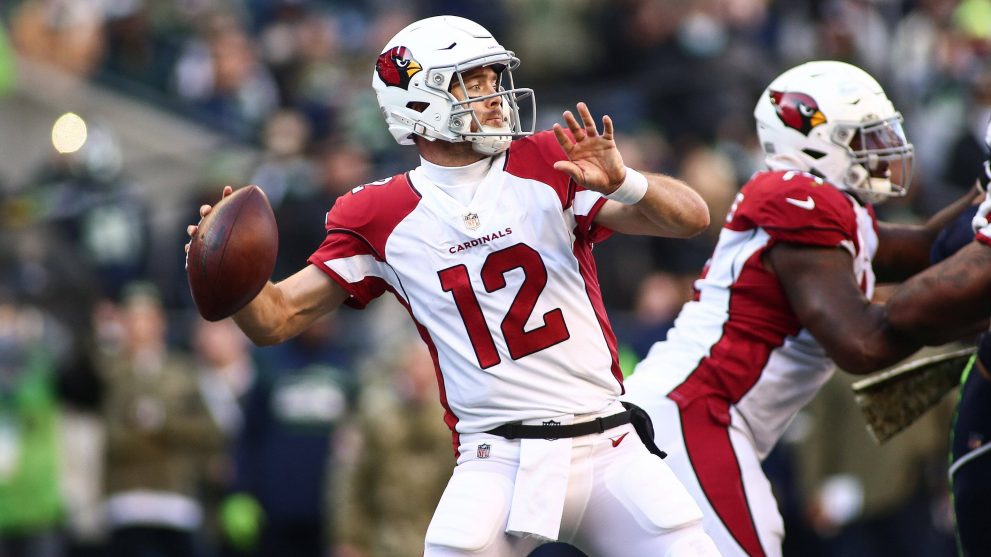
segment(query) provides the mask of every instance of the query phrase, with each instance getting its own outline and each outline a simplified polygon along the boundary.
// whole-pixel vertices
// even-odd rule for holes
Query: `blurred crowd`
[[[667,329],[684,302],[740,185],[761,166],[751,112],[759,94],[775,74],[815,57],[850,61],[876,76],[905,117],[908,136],[917,149],[915,178],[909,196],[878,208],[886,220],[912,221],[927,216],[971,186],[991,108],[991,0],[488,0],[6,0],[0,7],[0,96],[13,87],[11,51],[128,95],[224,134],[230,145],[252,145],[260,154],[247,172],[223,172],[223,151],[198,183],[175,185],[191,224],[201,203],[217,199],[222,184],[259,184],[273,203],[281,231],[276,280],[298,269],[323,238],[323,213],[350,188],[416,166],[415,152],[398,148],[383,124],[370,84],[373,62],[390,36],[418,17],[449,12],[481,22],[522,59],[516,83],[536,90],[539,129],[548,127],[579,100],[615,120],[621,149],[629,167],[679,175],[704,196],[713,215],[711,232],[686,242],[617,236],[595,250],[601,285],[629,369]],[[149,225],[150,206],[112,128],[94,126],[79,151],[52,156],[25,182],[0,185],[0,556],[284,555],[358,557],[419,555],[426,524],[454,463],[429,356],[394,304],[384,300],[363,313],[342,310],[284,346],[253,348],[230,321],[208,324],[196,315],[182,270],[184,230],[163,239]],[[950,555],[954,553],[945,482],[946,413],[937,412],[886,447],[872,447],[850,403],[846,378],[838,375],[836,389],[796,420],[788,439],[767,462],[786,519],[788,555]]]

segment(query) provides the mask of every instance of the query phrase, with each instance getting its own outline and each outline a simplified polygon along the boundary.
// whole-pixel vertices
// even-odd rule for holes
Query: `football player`
[[[888,320],[892,326],[911,336],[918,341],[931,344],[950,341],[965,336],[983,328],[991,311],[991,272],[988,272],[991,255],[991,228],[988,221],[991,210],[991,197],[986,195],[970,220],[971,230],[967,229],[966,222],[948,226],[932,255],[935,265],[908,280],[895,291],[888,303]],[[984,194],[991,179],[991,163],[985,161],[977,173],[977,190]],[[986,144],[991,150],[991,124],[989,122],[985,139]]]
[[[815,61],[792,68],[776,78],[760,96],[753,114],[768,170],[756,173],[742,189],[728,215],[713,253],[695,287],[694,299],[685,305],[665,341],[656,343],[627,382],[627,399],[643,407],[653,418],[656,444],[668,454],[667,461],[704,510],[706,529],[724,555],[781,556],[784,525],[761,464],[798,410],[811,399],[837,366],[854,373],[868,373],[901,360],[920,346],[889,329],[882,306],[870,303],[876,280],[901,280],[928,266],[929,246],[942,227],[972,201],[974,191],[918,227],[877,222],[871,203],[906,194],[912,174],[913,148],[903,132],[901,118],[879,84],[861,69],[836,61]]]
[[[326,238],[304,269],[277,284],[271,283],[233,319],[258,344],[278,343],[299,333],[320,315],[345,304],[359,309],[389,291],[406,307],[434,358],[447,423],[452,431],[457,465],[425,535],[425,556],[523,556],[549,540],[566,540],[590,555],[624,557],[716,555],[716,549],[701,527],[701,511],[663,461],[652,454],[631,427],[630,416],[618,398],[623,389],[614,336],[605,313],[590,249],[614,232],[679,237],[693,236],[708,226],[708,211],[701,197],[679,180],[628,169],[615,145],[613,121],[603,116],[600,129],[583,102],[550,131],[533,133],[534,91],[516,87],[511,74],[520,62],[481,26],[463,18],[440,16],[414,22],[387,43],[375,65],[371,80],[388,127],[399,144],[416,146],[422,164],[407,173],[357,187],[339,198],[326,217]]]
[[[987,318],[991,313],[991,229],[987,216],[991,211],[991,198],[986,197],[980,206],[966,212],[939,235],[932,251],[933,266],[909,280],[895,291],[888,303],[888,323],[921,342],[938,343],[971,333],[976,329],[987,331]],[[984,333],[979,339],[977,352],[963,376],[951,434],[950,475],[958,545],[962,556],[991,555],[991,535],[986,526],[986,502],[991,495],[991,476],[986,469],[991,465],[991,386],[991,333]],[[977,187],[986,192],[991,178],[991,165],[986,161],[977,172]],[[991,122],[985,136],[985,146],[991,150]]]

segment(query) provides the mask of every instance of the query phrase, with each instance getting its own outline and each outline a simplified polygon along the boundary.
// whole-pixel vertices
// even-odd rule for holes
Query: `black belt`
[[[546,422],[542,425],[523,425],[519,423],[511,423],[500,426],[486,432],[486,433],[503,437],[509,439],[554,439],[578,437],[595,433],[601,433],[605,431],[625,424],[630,423],[630,415],[627,411],[608,416],[597,418],[590,421],[567,425],[562,425]]]

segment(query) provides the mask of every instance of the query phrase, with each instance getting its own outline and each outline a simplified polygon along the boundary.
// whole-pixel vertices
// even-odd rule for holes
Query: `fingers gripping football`
[[[199,207],[199,211],[200,221],[196,224],[187,225],[186,230],[187,234],[191,240],[184,245],[184,249],[186,256],[184,268],[188,270],[188,258],[190,247],[192,240],[204,218],[211,212],[213,205],[205,204]],[[233,193],[233,187],[228,185],[223,188],[222,192],[221,201]]]
[[[187,273],[193,298],[201,315],[208,320],[215,321],[231,316],[250,302],[262,289],[269,279],[274,268],[278,247],[278,234],[274,214],[265,194],[256,186],[248,186],[235,191],[227,187],[220,202],[216,206],[205,205],[200,208],[201,222],[186,229],[191,238],[187,246]]]

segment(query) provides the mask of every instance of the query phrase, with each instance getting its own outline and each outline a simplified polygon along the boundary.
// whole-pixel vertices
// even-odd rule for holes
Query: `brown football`
[[[200,223],[191,241],[187,261],[187,274],[193,299],[200,314],[209,321],[217,321],[229,317],[249,303],[262,289],[273,273],[278,247],[278,232],[273,210],[265,194],[258,186],[250,185],[237,190],[217,203],[212,210]]]

